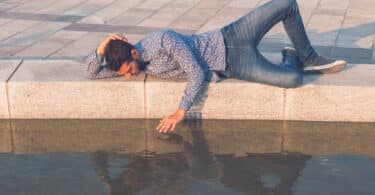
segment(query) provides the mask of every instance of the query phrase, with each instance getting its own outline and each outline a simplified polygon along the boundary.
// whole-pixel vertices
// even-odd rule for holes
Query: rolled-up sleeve
[[[170,30],[165,32],[162,43],[164,47],[167,51],[173,58],[175,60],[179,63],[183,70],[187,75],[187,84],[179,106],[180,109],[189,110],[198,94],[203,87],[205,76],[204,72],[202,68],[199,64],[195,56],[191,50],[181,37],[177,33]]]
[[[85,77],[89,79],[98,79],[109,78],[118,76],[118,74],[114,71],[108,68],[105,63],[104,60],[104,56],[102,55],[98,55],[97,56],[96,51],[87,57],[86,64],[87,68],[85,73]]]

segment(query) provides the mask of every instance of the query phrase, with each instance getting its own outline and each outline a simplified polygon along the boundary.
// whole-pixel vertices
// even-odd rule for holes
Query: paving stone
[[[369,36],[361,38],[362,37],[357,37],[349,36],[345,34],[340,34],[338,38],[336,46],[338,47],[349,48],[356,48],[367,49],[372,49],[373,43],[374,45],[373,41],[375,36]]]
[[[21,61],[19,60],[0,60],[0,119],[6,118],[8,119],[9,118],[8,105],[8,99],[7,95],[6,82],[17,67]]]
[[[8,83],[9,89],[10,110],[12,119],[20,119],[31,118],[36,119],[41,118],[45,119],[60,118],[68,119],[95,118],[144,118],[144,75],[141,74],[136,77],[129,79],[122,77],[98,80],[89,80],[85,78],[86,64],[68,60],[26,60],[23,63]]]
[[[86,16],[95,12],[108,5],[115,0],[88,0],[86,1],[85,1],[81,4],[68,10],[64,12],[64,14],[71,15],[75,15]]]
[[[195,5],[199,3],[202,0],[175,0],[170,2],[164,7],[171,8],[178,8],[195,7]]]
[[[38,11],[38,10],[42,9],[55,1],[55,0],[43,0],[38,1],[28,1],[24,3],[20,4],[16,7],[10,10],[12,12],[29,12],[29,13]]]
[[[307,33],[312,43],[312,44],[328,46],[333,46],[338,35],[341,23],[343,19],[343,16],[321,15],[313,15],[310,21],[307,26]]]
[[[290,41],[288,36],[285,30],[284,26],[282,22],[280,22],[274,26],[266,33],[265,38],[275,39],[279,40],[283,40],[288,42]]]
[[[257,5],[259,1],[260,0],[232,0],[228,5],[229,7],[240,8],[255,8]]]
[[[22,32],[3,41],[2,42],[1,44],[8,45],[26,46],[31,44],[43,38],[44,37],[49,35],[64,27],[68,25],[68,23],[52,22],[43,22],[28,29]]]
[[[336,32],[340,27],[343,20],[343,16],[326,15],[322,15],[314,14],[311,19],[309,23],[308,22],[307,27],[310,31],[310,29],[316,30],[319,33],[324,33],[326,34],[330,32]]]
[[[203,24],[205,24],[207,20],[216,14],[218,10],[216,9],[207,9],[201,8],[203,9],[196,8],[198,9],[192,9],[176,20],[169,26],[172,28],[191,29],[198,30]]]
[[[198,30],[199,33],[221,28],[225,26],[226,25],[230,24],[232,22],[236,20],[232,18],[221,18],[215,17],[211,19],[204,25]]]
[[[8,119],[0,119],[0,153],[9,153],[12,151],[11,142],[11,134],[10,123]]]
[[[280,117],[282,118],[282,110],[284,89],[270,86],[232,79],[227,79],[222,82],[206,84],[203,91],[199,96],[190,110],[189,113],[200,113],[202,118],[221,119],[276,119]],[[147,117],[152,118],[161,118],[166,114],[175,112],[181,100],[181,98],[184,93],[186,82],[182,80],[173,82],[155,78],[147,75],[146,86],[146,97]],[[247,97],[243,99],[237,97]],[[218,109],[218,105],[220,105],[220,109]],[[257,91],[257,93],[252,92]]]
[[[375,66],[371,65],[349,65],[345,70],[339,73],[320,76],[309,76],[304,79],[305,85],[302,87],[294,89],[287,89],[286,95],[285,114],[285,120],[327,121],[375,121],[375,92],[373,89],[375,85]]]
[[[5,18],[13,19],[32,20],[46,21],[63,22],[74,22],[82,18],[80,17],[82,16],[68,15],[62,15],[50,14],[30,13],[26,13],[8,12],[3,12],[5,13],[0,13],[0,17]]]
[[[101,24],[105,24],[109,23],[109,21],[122,14],[128,13],[128,10],[131,9],[142,1],[143,0],[130,0],[126,1],[120,0],[116,1],[110,5],[96,12],[95,13],[84,18],[80,21],[78,22],[82,23]]]
[[[173,8],[167,7],[158,11],[154,14],[140,23],[139,22],[138,26],[159,27],[163,28],[167,27],[174,21],[186,12],[189,8],[190,7],[180,8]]]
[[[46,38],[26,48],[15,54],[15,56],[30,57],[37,57],[44,58],[48,56],[52,53],[53,53],[59,49],[60,49],[72,41],[65,39],[50,38]]]
[[[1,46],[0,49],[0,58],[3,59],[7,57],[12,56],[16,53],[25,48],[25,46]]]
[[[54,54],[50,56],[54,57],[68,57],[81,58],[87,56],[96,49],[99,44],[108,36],[108,33],[86,33],[88,34],[81,36],[83,37],[78,40],[73,42],[57,52]]]
[[[62,30],[60,30],[58,31],[49,37],[55,38],[71,40],[76,40],[80,38],[85,34],[86,34],[86,32],[72,31]]]
[[[10,19],[6,19],[0,18],[0,25],[3,25],[11,21]]]
[[[356,48],[355,49],[351,48],[339,47],[334,47],[332,51],[332,55],[335,56],[345,57],[352,58],[360,58],[371,59],[372,54],[372,50],[368,49]]]
[[[222,8],[222,7],[230,2],[230,0],[203,0],[205,1],[201,1],[194,7],[197,8]]]
[[[355,1],[351,1],[350,4],[350,9],[356,10],[360,10],[372,12],[372,16],[373,15],[375,14],[373,11],[375,9],[375,5],[373,1],[371,0],[357,0]]]
[[[81,4],[86,1],[84,0],[65,0],[63,1],[55,1],[44,8],[38,11],[38,13],[51,14],[61,14],[68,10],[80,5]]]
[[[345,57],[341,56],[339,57],[335,56],[331,56],[332,58],[336,58],[342,60],[344,60],[351,64],[373,64],[371,65],[375,64],[374,61],[371,60],[371,58],[361,58]]]
[[[354,123],[344,122],[340,123],[314,122],[308,122],[288,121],[286,124],[283,146],[283,150],[290,152],[296,152],[311,155],[329,155],[344,154],[375,156],[374,143],[375,143],[374,136],[374,131],[375,127],[374,123]]]
[[[302,0],[304,1],[298,0],[297,2],[299,6],[300,9],[307,9],[312,10],[318,7],[320,0],[308,0],[310,1]]]
[[[136,25],[138,24],[146,18],[153,14],[153,11],[148,10],[136,9],[132,9],[114,18],[108,22],[108,24],[119,25]]]
[[[143,2],[137,6],[135,7],[141,9],[158,10],[162,8],[163,6],[172,1],[173,0],[147,0]]]
[[[3,40],[11,36],[28,28],[39,23],[41,23],[36,21],[18,20],[12,20],[12,22],[7,23],[3,25],[2,24],[2,29],[0,32],[0,40]],[[2,42],[1,43],[2,45]]]
[[[73,120],[59,119],[48,120],[44,119],[12,119],[14,142],[14,152],[18,154],[30,154],[51,152],[86,152],[109,151],[120,151],[124,153],[137,153],[145,150],[145,120],[126,120],[116,119],[109,120],[87,119]]]
[[[350,1],[348,0],[322,0],[319,2],[319,6],[318,9],[321,8],[335,10],[346,10],[348,8]]]

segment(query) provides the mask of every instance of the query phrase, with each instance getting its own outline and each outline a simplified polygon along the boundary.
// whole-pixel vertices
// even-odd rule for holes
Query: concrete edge
[[[60,73],[52,73],[48,70],[39,72],[39,63],[44,64],[44,68],[54,70],[58,67],[62,72],[83,71],[82,66],[74,66],[66,65],[66,60],[61,63],[49,64],[45,61],[32,60],[32,63],[22,61],[7,80],[7,93],[10,119],[48,118],[52,119],[77,118],[161,118],[174,112],[177,108],[186,84],[184,80],[178,82],[159,79],[147,75],[137,80],[127,80],[122,78],[98,80],[93,81],[83,78],[82,73],[75,73],[71,79]],[[280,120],[303,121],[340,121],[363,122],[375,122],[375,66],[363,64],[351,64],[342,72],[335,74],[320,76],[306,76],[304,80],[305,85],[301,87],[292,89],[286,89],[234,79],[226,79],[218,83],[208,83],[210,89],[203,99],[199,100],[188,113],[187,118],[218,119],[247,120]],[[137,108],[132,110],[129,106],[118,109],[115,105],[122,105],[124,98],[130,98],[131,103],[140,104]],[[78,97],[82,96],[80,101],[76,101],[75,107],[66,113],[72,103],[69,99]],[[96,104],[92,103],[104,101],[111,102],[110,107],[106,104]],[[87,98],[91,100],[91,104],[81,105]],[[132,85],[125,90],[123,81]],[[83,110],[82,114],[71,114],[74,110],[79,112]],[[66,99],[52,100],[62,95]],[[76,88],[68,93],[64,93],[64,90]],[[31,92],[36,96],[29,98]],[[118,88],[123,88],[123,92],[119,92]],[[52,110],[57,105],[59,109]],[[103,88],[109,91],[103,92]],[[21,67],[21,63],[26,65]],[[108,94],[113,94],[110,98]]]

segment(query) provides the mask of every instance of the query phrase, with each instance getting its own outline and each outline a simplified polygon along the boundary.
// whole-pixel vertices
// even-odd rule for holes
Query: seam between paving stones
[[[166,3],[158,9],[157,10],[153,10],[143,9],[141,10],[147,10],[152,12],[151,14],[141,20],[137,23],[136,23],[132,26],[137,26],[145,20],[150,18],[155,15],[159,11],[163,9],[168,5],[174,0],[170,1],[167,3]],[[140,3],[135,6],[131,8],[130,8],[119,15],[119,16],[121,15],[130,9],[135,8],[133,9],[138,9],[140,8],[136,8],[140,5],[146,1],[141,1],[142,3]]]
[[[14,150],[14,141],[13,128],[10,105],[9,90],[9,81],[11,78],[23,63],[24,61],[25,60],[21,60],[21,61],[9,76],[6,80],[6,94],[7,102],[8,112],[9,120],[8,118],[10,130],[10,139],[11,151],[13,154]]]
[[[335,49],[338,43],[338,40],[340,36],[344,22],[346,18],[350,5],[350,0],[349,3],[345,11],[345,13],[343,17],[342,21],[340,25],[340,30],[339,28],[338,33],[333,46],[332,48],[329,56],[332,56],[334,49],[334,47]]]
[[[199,28],[196,28],[198,29],[194,31],[198,31],[203,27],[212,19],[216,17],[221,10],[229,4],[232,2],[230,1],[228,1],[228,2],[218,9],[216,11],[210,18],[206,19],[204,23],[199,26]],[[258,3],[256,4],[259,4],[260,0],[258,0]]]

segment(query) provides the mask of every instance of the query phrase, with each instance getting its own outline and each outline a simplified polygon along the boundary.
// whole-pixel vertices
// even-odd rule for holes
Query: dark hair
[[[134,46],[126,42],[118,40],[111,40],[108,44],[105,50],[105,58],[107,66],[112,70],[117,71],[119,70],[122,64],[123,63],[132,61],[133,59],[131,52],[131,51],[134,47]]]

